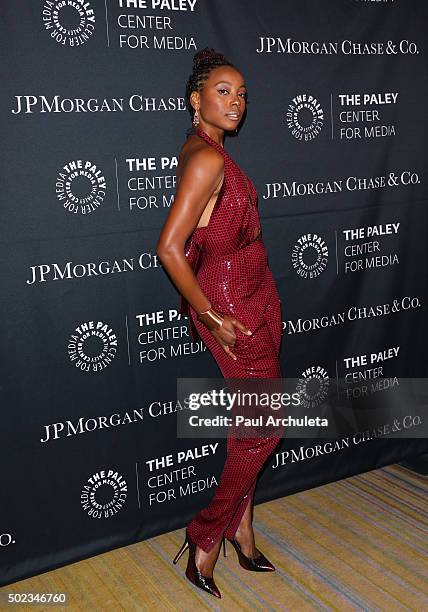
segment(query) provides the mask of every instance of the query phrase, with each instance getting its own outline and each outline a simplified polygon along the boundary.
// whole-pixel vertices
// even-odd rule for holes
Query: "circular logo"
[[[104,369],[111,363],[117,352],[117,338],[110,326],[102,321],[88,321],[80,324],[71,335],[68,344],[68,352],[70,359],[77,369],[87,372],[99,372]]]
[[[57,198],[61,203],[64,209],[71,213],[84,215],[95,211],[102,203],[106,194],[106,181],[100,169],[91,161],[75,160],[68,163],[64,166],[58,174],[55,185]]]
[[[91,518],[108,518],[116,514],[122,508],[126,501],[128,488],[126,480],[119,474],[113,470],[101,470],[92,475],[87,481],[82,489],[80,499],[83,508]]]
[[[42,11],[42,20],[45,28],[50,34],[50,36],[60,44],[65,46],[74,47],[82,45],[93,35],[95,28],[95,14],[89,1],[85,0],[45,0]]]
[[[300,237],[295,245],[293,246],[291,259],[293,267],[298,275],[304,278],[314,278],[323,272],[327,265],[328,259],[328,248],[323,239],[316,234],[312,234],[308,233]]]
[[[325,369],[320,366],[313,366],[303,372],[296,385],[296,389],[300,396],[300,405],[304,408],[312,408],[318,406],[327,397],[329,385],[329,378]]]
[[[289,105],[286,112],[286,123],[292,134],[296,139],[304,141],[310,141],[317,137],[321,131],[324,121],[324,112],[319,102],[311,94],[301,94],[294,97],[292,101]]]

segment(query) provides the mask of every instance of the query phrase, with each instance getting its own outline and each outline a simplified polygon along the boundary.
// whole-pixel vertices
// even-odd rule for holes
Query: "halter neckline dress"
[[[250,337],[236,328],[236,340],[232,352],[236,355],[237,361],[226,353],[212,333],[197,319],[194,309],[182,299],[182,313],[189,316],[192,339],[199,335],[213,356],[231,390],[235,389],[234,379],[251,379],[252,391],[260,384],[260,393],[265,390],[263,381],[253,379],[281,378],[279,355],[282,327],[281,304],[276,285],[270,269],[260,230],[260,222],[257,206],[257,193],[253,183],[225,150],[202,130],[198,129],[196,133],[224,157],[224,179],[207,227],[196,228],[186,243],[185,253],[201,287],[215,310],[236,317],[254,333]],[[247,505],[252,502],[258,475],[266,460],[280,441],[282,437],[240,437],[240,428],[230,427],[227,439],[227,456],[217,489],[209,505],[198,512],[187,526],[188,534],[196,544],[208,552],[222,536],[234,538]]]
[[[257,376],[270,377],[280,376],[278,357],[282,331],[281,303],[274,278],[268,264],[268,258],[262,237],[256,189],[253,183],[226,150],[201,129],[197,128],[194,133],[220,153],[224,160],[224,179],[207,226],[195,228],[185,245],[185,255],[205,295],[215,310],[237,318],[253,332],[251,337],[236,329],[236,342],[233,351],[238,358],[236,362],[227,354],[204,324],[197,320],[196,311],[180,296],[180,312],[189,318],[189,331],[193,343],[200,337],[211,352],[224,376],[249,377]]]

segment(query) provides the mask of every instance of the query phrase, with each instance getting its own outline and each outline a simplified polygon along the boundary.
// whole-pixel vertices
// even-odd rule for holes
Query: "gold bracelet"
[[[211,304],[210,307],[205,311],[201,313],[196,313],[199,315],[197,316],[204,314],[205,314],[211,310],[212,306]]]
[[[198,321],[199,319],[200,321],[199,316],[203,314],[208,314],[212,319],[218,326],[215,330],[220,328],[223,322],[223,318],[215,313],[216,312],[211,309],[211,308],[206,311],[197,315]]]

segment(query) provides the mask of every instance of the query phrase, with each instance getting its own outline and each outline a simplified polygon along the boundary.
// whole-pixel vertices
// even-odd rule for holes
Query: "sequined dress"
[[[279,378],[281,374],[279,356],[282,328],[281,302],[271,270],[262,238],[255,186],[227,152],[200,128],[195,132],[224,157],[224,179],[207,227],[196,228],[186,244],[185,253],[203,291],[216,311],[236,317],[254,333],[250,337],[235,328],[236,341],[232,350],[237,357],[236,362],[227,354],[204,324],[197,320],[195,310],[181,297],[181,314],[189,316],[190,333],[193,341],[199,336],[211,352],[225,379],[262,378]],[[208,552],[223,534],[232,540],[248,504],[253,498],[258,475],[266,460],[280,441],[281,437],[240,437],[231,429],[227,439],[227,456],[218,487],[209,506],[201,510],[187,525],[188,533],[195,543]]]
[[[253,376],[262,377],[279,376],[278,355],[282,330],[281,303],[274,278],[268,264],[268,259],[261,233],[261,227],[257,203],[257,192],[253,183],[223,147],[217,143],[202,130],[198,128],[195,133],[216,149],[224,157],[224,179],[207,227],[196,228],[186,243],[185,253],[203,291],[216,311],[236,317],[253,332],[253,336],[247,336],[235,328],[236,340],[234,353],[238,357],[239,365],[227,355],[204,324],[198,321],[195,312],[181,295],[180,312],[189,317],[190,334],[193,342],[199,336],[213,354],[224,376]]]

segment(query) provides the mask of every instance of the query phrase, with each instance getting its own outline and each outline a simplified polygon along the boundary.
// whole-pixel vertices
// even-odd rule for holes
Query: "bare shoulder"
[[[216,149],[209,144],[197,138],[190,136],[182,147],[179,154],[177,172],[178,179],[185,173],[191,172],[192,174],[203,175],[217,175],[221,173],[224,167],[224,158]]]

